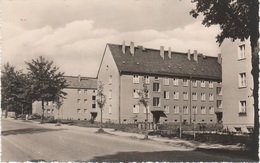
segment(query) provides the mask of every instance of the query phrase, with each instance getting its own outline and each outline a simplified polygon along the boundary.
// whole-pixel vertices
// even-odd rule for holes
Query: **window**
[[[139,91],[138,89],[134,89],[133,92],[133,98],[139,98],[139,93],[138,95]]]
[[[169,106],[167,105],[165,106],[164,107],[164,112],[167,114],[169,114]]]
[[[173,84],[174,86],[178,86],[179,82],[180,81],[176,78],[173,78]]]
[[[213,94],[209,94],[209,101],[214,101],[214,97]]]
[[[133,83],[139,83],[139,76],[137,75],[133,75]]]
[[[216,90],[217,95],[222,95],[222,88],[221,87],[217,87]]]
[[[81,94],[81,89],[78,89],[78,94]]]
[[[187,92],[183,92],[183,100],[188,100],[188,93]]]
[[[158,107],[160,107],[160,98],[158,97],[153,97],[153,106]]]
[[[192,110],[194,115],[198,114],[197,113],[197,106],[192,106]]]
[[[112,112],[112,105],[109,105],[108,111],[110,115]]]
[[[179,106],[174,106],[174,114],[179,114]]]
[[[133,105],[133,113],[139,113],[139,105]]]
[[[213,88],[213,86],[214,86],[212,81],[209,81],[209,88]]]
[[[81,104],[81,99],[77,99],[77,103],[80,104]]]
[[[149,84],[150,83],[149,76],[144,76],[145,84]]]
[[[143,107],[143,110],[145,114],[148,113],[150,113],[150,107],[148,105],[147,108]],[[149,112],[146,112],[147,111]]]
[[[109,90],[109,99],[112,99],[112,90]]]
[[[221,100],[217,100],[217,106],[218,108],[222,108],[222,101]]]
[[[192,94],[192,100],[197,100],[197,94],[198,93],[194,92]]]
[[[84,94],[87,94],[87,89],[85,89],[84,92]]]
[[[54,109],[52,109],[51,112],[54,113]]]
[[[95,93],[95,90],[93,90],[93,93]]]
[[[193,87],[197,87],[197,80],[192,80],[192,85]]]
[[[239,101],[239,113],[246,113],[246,102],[244,99],[243,101]]]
[[[164,91],[164,99],[169,99],[169,92],[168,91]]]
[[[183,79],[183,86],[188,86],[188,80],[187,79]]]
[[[112,83],[112,75],[110,75],[109,78],[109,85],[113,84]]]
[[[205,87],[205,81],[203,80],[201,80],[201,87]]]
[[[246,87],[246,73],[239,73],[239,87]]]
[[[47,113],[51,113],[51,110],[49,109],[47,109]]]
[[[169,85],[169,78],[167,77],[165,77],[163,81],[164,83],[164,85]]]
[[[84,99],[84,103],[87,104],[87,99]]]
[[[155,76],[154,78],[155,80],[159,80],[159,77]]]
[[[205,101],[206,99],[206,94],[205,93],[201,93],[201,101]]]
[[[188,114],[188,106],[183,106],[183,114]]]
[[[87,113],[87,109],[84,109],[84,113]]]
[[[158,83],[153,83],[153,91],[156,92],[160,92],[160,84]]]
[[[209,114],[214,114],[214,107],[210,106],[209,109]]]
[[[92,100],[96,100],[96,96],[92,96]]]
[[[77,109],[77,113],[81,113],[81,109]]]
[[[179,92],[174,92],[173,95],[173,99],[178,100],[179,98]]]
[[[238,47],[238,59],[244,59],[245,57],[245,44],[241,45]]]
[[[96,109],[96,104],[94,102],[92,105],[93,110],[95,107]]]
[[[201,114],[206,114],[206,108],[207,107],[203,106],[201,108]]]

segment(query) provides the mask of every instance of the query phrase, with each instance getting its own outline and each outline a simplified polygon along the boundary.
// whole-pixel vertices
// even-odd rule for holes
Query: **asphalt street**
[[[30,122],[24,122],[20,120],[6,119],[1,119],[2,127],[2,155],[1,160],[2,162],[13,161],[61,161],[65,162],[72,161],[110,162],[127,161],[169,161],[173,162],[186,161],[247,161],[251,161],[253,160],[218,154],[213,152],[197,150],[193,150],[182,148],[147,140],[133,139],[107,134],[95,133],[96,128],[83,128],[64,125],[60,126],[56,126],[53,124],[42,124]]]

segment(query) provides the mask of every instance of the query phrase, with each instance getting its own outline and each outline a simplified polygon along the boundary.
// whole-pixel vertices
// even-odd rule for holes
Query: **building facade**
[[[66,99],[63,100],[63,103],[60,109],[57,109],[57,108],[53,102],[49,101],[50,102],[45,102],[44,106],[45,110],[44,113],[46,117],[51,116],[55,118],[67,119],[78,120],[88,120],[97,116],[98,108],[96,104],[97,84],[97,80],[96,78],[92,78],[77,76],[63,76],[66,80],[68,85],[63,91],[67,93]],[[42,102],[34,102],[33,105],[32,113],[41,115],[42,114],[41,103]]]
[[[221,47],[221,51],[223,59],[222,66],[223,71],[222,75],[223,83],[222,85],[223,89],[223,107],[224,105],[223,114],[223,123],[226,128],[230,131],[235,132],[248,132],[252,130],[254,121],[254,112],[252,92],[253,86],[253,78],[251,72],[252,67],[251,64],[251,48],[249,40],[244,42],[238,41],[233,42],[230,40],[225,40]]]
[[[170,47],[166,52],[162,46],[160,50],[150,49],[146,49],[141,46],[135,47],[132,41],[130,46],[110,44],[107,44],[105,50],[98,72],[98,81],[104,82],[104,91],[107,96],[107,102],[104,109],[103,114],[104,121],[109,121],[123,123],[144,122],[146,118],[146,109],[139,102],[139,96],[138,92],[142,90],[144,82],[148,89],[149,104],[148,109],[148,122],[155,121],[156,116],[161,115],[160,122],[180,122],[215,123],[221,121],[222,117],[222,98],[221,57],[211,57],[200,54],[195,51],[191,54],[190,52],[186,53],[172,52]]]

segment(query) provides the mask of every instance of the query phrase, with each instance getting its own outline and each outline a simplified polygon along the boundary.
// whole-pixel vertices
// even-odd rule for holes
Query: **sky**
[[[107,43],[122,44],[124,40],[127,46],[132,40],[136,46],[141,45],[146,48],[159,49],[163,45],[167,50],[170,46],[172,51],[183,52],[196,50],[204,55],[215,56],[220,53],[220,49],[216,41],[216,36],[220,31],[217,26],[208,27],[204,27],[201,23],[203,16],[195,19],[188,12],[196,6],[189,0],[36,0],[1,0],[2,18],[2,24],[1,28],[2,34],[2,41],[1,45],[2,49],[1,64],[2,66],[8,62],[18,70],[22,69],[25,73],[27,67],[25,63],[42,56],[51,61],[63,72],[67,75],[77,76],[96,77],[97,73],[105,47]]]

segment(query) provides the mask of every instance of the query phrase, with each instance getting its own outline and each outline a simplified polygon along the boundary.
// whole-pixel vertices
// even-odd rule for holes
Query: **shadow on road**
[[[149,161],[154,162],[160,161],[158,162],[201,162],[199,161],[208,162],[237,162],[246,161],[244,162],[249,162],[253,161],[252,159],[243,157],[218,153],[208,153],[204,151],[199,150],[196,150],[192,151],[169,151],[147,152],[120,152],[113,155],[99,156],[96,157],[90,160],[87,161],[92,162],[141,162],[145,162]],[[78,160],[75,162],[82,162],[84,161]]]
[[[63,129],[56,129],[40,128],[23,128],[25,129],[20,129],[10,130],[2,131],[1,134],[3,136],[13,135],[24,134],[32,134],[44,132],[49,132],[56,131],[65,130]]]

